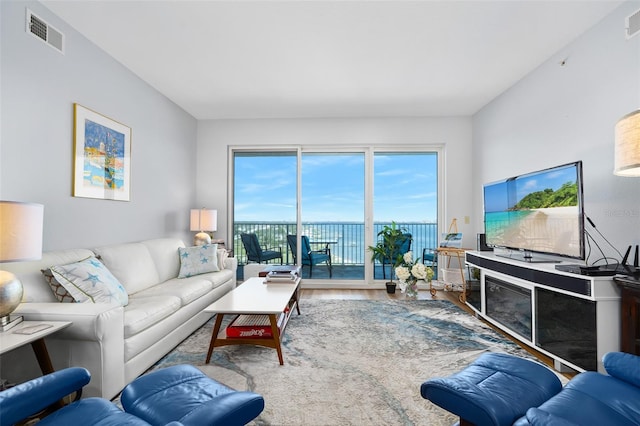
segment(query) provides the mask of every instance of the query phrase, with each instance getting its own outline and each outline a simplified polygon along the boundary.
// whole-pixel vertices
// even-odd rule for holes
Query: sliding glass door
[[[364,280],[365,240],[364,226],[365,204],[365,153],[336,153],[302,152],[301,173],[301,212],[302,234],[309,239],[312,252],[309,264],[326,257],[318,256],[324,252],[330,255],[331,271],[327,261],[320,262],[316,265],[308,265],[310,278],[319,279]]]
[[[293,264],[293,257],[288,248],[286,235],[296,233],[297,201],[297,152],[285,151],[281,152],[259,151],[248,152],[238,151],[233,155],[233,242],[234,254],[238,259],[240,267],[239,275],[242,279],[242,266],[247,263],[257,261],[242,242],[242,234],[256,234],[261,249],[281,252],[283,263]],[[279,259],[270,261],[280,263]]]
[[[406,233],[411,235],[411,249],[414,259],[425,257],[428,263],[433,259],[433,250],[438,245],[438,154],[433,152],[375,152],[374,157],[374,180],[373,189],[374,231],[376,235],[386,225],[394,223]],[[375,264],[374,275],[375,279],[387,279],[394,275],[390,265],[384,269],[382,264]]]
[[[371,254],[367,247],[376,243],[376,234],[385,226],[394,222],[412,235],[412,249],[415,257],[422,257],[424,251],[437,247],[439,206],[438,152],[414,150],[391,151],[367,147],[350,150],[332,150],[298,147],[281,150],[245,149],[232,149],[233,184],[230,199],[233,215],[234,254],[238,259],[241,279],[243,265],[253,261],[242,242],[241,234],[256,234],[262,249],[280,250],[284,264],[303,264],[303,276],[308,283],[329,281],[351,285],[383,280],[382,265],[371,263]],[[383,277],[388,279],[392,271],[388,264]],[[307,248],[313,253],[307,257]],[[277,259],[269,262],[281,262]]]

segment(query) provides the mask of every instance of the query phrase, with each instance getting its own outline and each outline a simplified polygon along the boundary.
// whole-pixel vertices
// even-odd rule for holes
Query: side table
[[[13,328],[4,332],[0,332],[0,355],[23,346],[27,344],[31,344],[41,370],[43,374],[51,374],[54,370],[45,343],[44,338],[57,332],[71,325],[73,322],[61,321],[26,321]],[[21,334],[26,331],[34,330],[34,327],[47,325],[48,327],[30,334]]]

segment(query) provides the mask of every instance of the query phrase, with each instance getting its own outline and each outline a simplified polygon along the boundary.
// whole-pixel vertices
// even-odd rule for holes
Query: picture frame
[[[73,197],[80,197],[122,201],[130,201],[131,171],[131,128],[110,118],[74,102],[74,156]]]
[[[450,232],[448,233],[443,233],[441,241],[439,247],[442,248],[462,248],[462,233],[454,232]]]

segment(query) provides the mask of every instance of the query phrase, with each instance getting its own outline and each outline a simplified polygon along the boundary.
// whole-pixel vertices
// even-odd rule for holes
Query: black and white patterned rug
[[[279,366],[276,350],[254,346],[229,346],[215,349],[210,364],[206,365],[205,361],[214,321],[206,324],[155,365],[153,369],[184,363],[195,365],[211,377],[235,389],[253,391],[264,395],[266,407],[254,425],[452,425],[457,418],[420,397],[420,383],[431,377],[445,376],[460,370],[484,352],[501,352],[531,358],[523,349],[500,335],[479,320],[447,301],[417,300],[302,300],[300,307],[302,315],[293,314],[286,329],[283,344],[284,366]]]

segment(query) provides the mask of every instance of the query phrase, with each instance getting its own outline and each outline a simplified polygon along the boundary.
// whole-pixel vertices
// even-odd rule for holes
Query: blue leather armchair
[[[264,399],[258,394],[233,390],[207,377],[195,367],[187,365],[178,365],[155,371],[140,377],[125,387],[120,398],[124,411],[108,400],[100,398],[79,399],[82,387],[90,382],[90,373],[84,368],[68,368],[21,384],[0,393],[0,426],[8,426],[22,421],[44,410],[50,411],[50,407],[69,395],[78,392],[75,400],[43,418],[38,425],[169,425],[173,426],[204,425],[244,425],[259,415],[264,408]]]
[[[559,380],[553,372],[539,363],[504,354],[488,353],[484,354],[462,371],[446,378],[433,378],[422,384],[421,395],[435,404],[459,416],[461,425],[494,426],[512,425],[519,426],[557,425],[562,426],[596,425],[619,426],[640,425],[640,357],[622,352],[610,352],[603,357],[603,362],[608,375],[592,372],[584,372],[577,375],[562,388]]]

